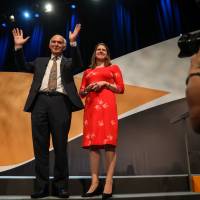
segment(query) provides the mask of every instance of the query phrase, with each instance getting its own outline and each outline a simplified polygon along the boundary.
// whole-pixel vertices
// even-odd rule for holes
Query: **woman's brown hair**
[[[108,47],[105,43],[99,43],[96,45],[91,58],[91,63],[89,67],[94,68],[96,67],[96,51],[99,45],[101,45],[105,47],[107,52],[107,57],[105,59],[105,66],[109,66],[113,63],[111,63],[110,55],[110,51]]]

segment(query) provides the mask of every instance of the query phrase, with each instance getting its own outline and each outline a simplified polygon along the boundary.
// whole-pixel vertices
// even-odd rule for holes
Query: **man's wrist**
[[[77,42],[75,41],[70,41],[70,46],[72,47],[76,47],[77,46]]]
[[[23,46],[21,45],[15,45],[14,47],[15,51],[16,51],[23,48]]]

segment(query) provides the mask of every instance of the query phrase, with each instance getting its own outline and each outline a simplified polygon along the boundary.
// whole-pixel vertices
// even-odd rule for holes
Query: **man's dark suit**
[[[37,58],[32,62],[26,63],[24,57],[22,48],[15,51],[15,58],[19,71],[29,72],[34,74],[30,91],[24,109],[27,112],[31,112],[33,145],[35,157],[35,169],[37,182],[36,187],[43,188],[47,186],[49,182],[49,143],[50,133],[51,131],[55,155],[54,178],[53,186],[60,188],[67,188],[68,180],[67,146],[67,137],[71,121],[71,112],[80,110],[84,107],[77,92],[73,77],[73,69],[77,67],[81,67],[82,65],[79,49],[76,47],[71,47],[72,58],[68,59],[63,56],[62,58],[60,67],[61,79],[62,84],[67,95],[57,93],[49,94],[40,92],[41,84],[50,58],[44,57]]]

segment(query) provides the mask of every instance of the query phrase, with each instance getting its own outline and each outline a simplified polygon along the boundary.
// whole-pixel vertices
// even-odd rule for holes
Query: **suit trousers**
[[[42,189],[49,185],[49,156],[50,136],[51,133],[55,157],[53,186],[58,188],[63,188],[67,189],[68,185],[68,176],[69,178],[68,169],[68,160],[67,151],[68,133],[70,128],[71,120],[71,103],[67,96],[62,94],[57,93],[52,95],[43,93],[39,93],[36,100],[31,114],[32,130],[32,136],[35,159],[36,187]]]

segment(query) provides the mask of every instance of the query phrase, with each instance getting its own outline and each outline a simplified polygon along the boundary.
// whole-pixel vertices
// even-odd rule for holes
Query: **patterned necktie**
[[[50,72],[48,86],[48,90],[51,91],[56,90],[57,86],[57,61],[56,63],[57,57],[55,57],[51,60],[53,60],[53,64]]]

